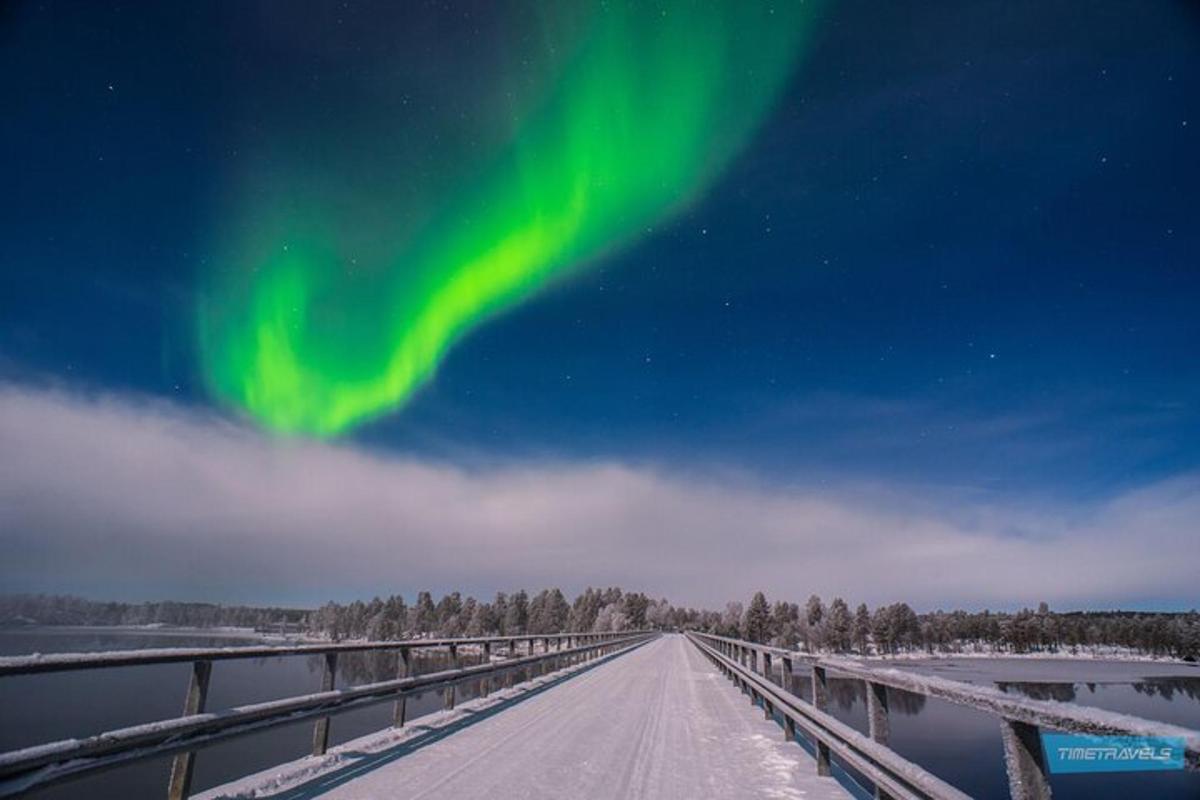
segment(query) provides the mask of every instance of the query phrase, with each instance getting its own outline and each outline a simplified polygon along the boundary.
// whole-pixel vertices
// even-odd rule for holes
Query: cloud
[[[272,439],[211,414],[142,399],[8,385],[0,388],[0,583],[6,591],[76,592],[96,597],[210,599],[220,601],[312,603],[399,591],[460,589],[477,593],[558,585],[571,592],[590,584],[636,587],[679,603],[716,606],[761,588],[771,597],[801,600],[812,592],[875,603],[905,600],[917,606],[1017,606],[1045,600],[1060,606],[1196,605],[1200,562],[1200,476],[1188,475],[1086,504],[1029,507],[900,486],[801,486],[715,469],[686,473],[611,462],[525,462],[482,468],[382,454],[358,446]]]

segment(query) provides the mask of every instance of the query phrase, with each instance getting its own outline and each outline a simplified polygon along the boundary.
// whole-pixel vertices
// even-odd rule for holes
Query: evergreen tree
[[[728,602],[725,611],[721,618],[719,634],[728,637],[738,637],[742,636],[741,625],[743,614],[743,605],[739,602]]]
[[[532,634],[550,633],[550,622],[547,615],[547,608],[549,591],[544,589],[537,594],[533,598],[529,603],[527,631]]]
[[[623,596],[622,610],[627,620],[630,629],[638,630],[646,628],[646,612],[650,602],[648,597],[641,593],[630,593]]]
[[[814,651],[822,647],[824,640],[824,607],[820,597],[814,593],[806,603],[805,616],[805,627],[804,636],[807,647]]]
[[[508,633],[506,628],[509,606],[509,600],[507,596],[504,592],[497,592],[493,604],[492,614],[494,618],[496,627],[499,634],[504,635]]]
[[[432,600],[430,592],[421,590],[418,594],[417,602],[412,611],[413,620],[410,627],[418,633],[427,634],[437,631],[439,622],[437,612]]]
[[[762,591],[755,593],[749,606],[746,610],[742,627],[745,638],[752,642],[765,643],[770,637],[771,609]]]
[[[561,633],[566,632],[571,609],[560,589],[554,588],[548,594],[543,612],[545,620],[544,624],[548,633]]]
[[[807,622],[810,627],[814,628],[820,625],[824,616],[824,607],[821,599],[818,595],[814,594],[807,600],[805,613]]]
[[[519,635],[524,633],[527,629],[529,610],[529,604],[526,592],[522,590],[513,595],[509,600],[505,621],[505,635]]]
[[[589,586],[585,591],[577,597],[571,609],[568,627],[571,631],[592,631],[597,616],[603,604],[601,593]]]
[[[868,651],[871,626],[871,619],[869,609],[865,603],[861,603],[856,609],[854,621],[854,631],[853,635],[855,648],[861,655],[866,655]]]
[[[800,639],[799,608],[797,604],[779,601],[775,603],[772,614],[771,625],[772,642],[777,646],[793,650],[798,644]]]
[[[843,598],[837,596],[830,604],[826,626],[828,642],[829,646],[836,652],[846,652],[850,649],[854,622],[847,604]]]

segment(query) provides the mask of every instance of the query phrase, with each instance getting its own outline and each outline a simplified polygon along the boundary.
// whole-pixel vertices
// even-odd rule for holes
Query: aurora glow
[[[671,2],[596,4],[560,46],[573,48],[512,121],[512,141],[468,181],[444,181],[422,193],[435,211],[417,227],[401,202],[390,220],[385,207],[349,234],[333,205],[318,189],[299,190],[283,208],[249,198],[241,205],[241,226],[250,232],[232,246],[224,269],[215,271],[197,317],[200,349],[209,389],[275,431],[328,436],[402,405],[434,372],[455,341],[486,318],[529,297],[550,281],[627,244],[699,196],[757,128],[791,73],[814,13],[812,3]],[[351,239],[371,242],[369,265],[352,256]],[[399,147],[407,132],[398,128],[393,146]]]

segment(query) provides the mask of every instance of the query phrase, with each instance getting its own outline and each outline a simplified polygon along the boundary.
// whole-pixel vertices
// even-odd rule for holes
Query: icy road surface
[[[783,741],[783,733],[714,669],[681,635],[666,636],[586,672],[455,733],[318,795],[331,799],[454,798],[458,800],[508,798],[681,798],[847,798],[847,794],[831,778],[818,778],[813,760],[796,744]]]

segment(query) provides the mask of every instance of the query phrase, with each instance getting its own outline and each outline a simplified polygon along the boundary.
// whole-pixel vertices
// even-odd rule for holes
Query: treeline
[[[202,628],[225,627],[251,628],[262,631],[273,630],[296,631],[306,627],[311,612],[301,609],[228,606],[206,603],[167,601],[137,603],[101,602],[63,595],[0,595],[0,625],[12,626],[21,624],[131,626],[160,625]]]
[[[435,602],[430,592],[420,591],[411,606],[399,595],[347,604],[327,603],[312,613],[308,627],[311,634],[338,640],[347,638],[381,640],[428,636],[489,636],[554,633],[577,631],[614,631],[678,627],[675,611],[666,599],[653,600],[644,594],[613,587],[601,590],[589,588],[569,602],[560,588],[544,589],[531,597],[523,590],[510,594],[500,592],[489,602],[451,592]]]
[[[729,602],[723,612],[676,607],[666,599],[613,587],[604,589],[589,588],[570,601],[559,588],[544,589],[532,596],[523,590],[482,601],[453,591],[435,601],[430,591],[419,592],[412,606],[400,595],[342,604],[329,602],[316,610],[227,606],[205,603],[165,602],[136,603],[99,602],[61,595],[0,595],[0,624],[91,625],[165,625],[185,627],[238,627],[308,634],[318,638],[388,640],[426,636],[475,636],[556,633],[573,631],[672,630],[693,629],[811,652],[888,656],[905,653],[993,652],[1003,654],[1095,652],[1112,648],[1133,653],[1200,660],[1200,614],[1194,611],[1183,613],[1123,612],[1052,612],[1045,603],[1016,612],[937,611],[918,615],[906,602],[871,608],[861,603],[853,608],[840,596],[827,603],[813,594],[803,605],[784,601],[770,603],[761,591],[747,604]]]
[[[1058,653],[1068,654],[1117,648],[1140,654],[1196,660],[1200,657],[1200,613],[1123,612],[1053,612],[1042,602],[1036,611],[1028,608],[1014,613],[998,612],[937,611],[920,615],[904,602],[871,609],[863,603],[852,610],[844,598],[835,598],[827,605],[815,594],[802,606],[786,602],[769,603],[762,592],[756,593],[747,607],[737,602],[727,604],[724,613],[702,612],[693,625],[709,632],[813,652],[889,655],[911,652],[939,653],[994,652],[999,654]]]

